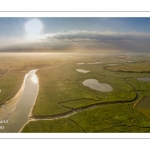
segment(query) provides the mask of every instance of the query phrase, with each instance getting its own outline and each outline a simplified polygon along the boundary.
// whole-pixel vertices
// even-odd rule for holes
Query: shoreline
[[[36,102],[37,97],[39,92],[39,79],[38,82],[37,89],[38,87],[37,95],[36,96],[33,104],[29,114],[28,117],[29,118],[33,116],[32,111],[34,106]],[[35,72],[36,77],[37,75],[36,76],[36,72],[40,69],[36,69]],[[37,78],[38,78],[39,77],[37,77]]]
[[[24,78],[23,82],[20,89],[18,91],[12,98],[8,100],[4,103],[1,105],[0,110],[1,114],[0,112],[0,118],[2,119],[8,116],[10,111],[10,110],[14,110],[10,113],[12,114],[16,107],[15,107],[17,104],[19,100],[23,93],[25,85],[25,80],[27,76],[27,73]]]

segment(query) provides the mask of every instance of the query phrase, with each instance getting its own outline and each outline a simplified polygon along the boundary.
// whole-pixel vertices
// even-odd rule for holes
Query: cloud
[[[74,39],[88,39],[93,40],[91,39],[96,40],[107,40],[105,41],[110,40],[141,40],[141,38],[147,39],[148,37],[150,40],[150,35],[145,33],[141,33],[133,32],[126,33],[110,32],[109,31],[105,32],[89,31],[71,31],[69,32],[60,33],[49,34],[45,35],[48,37],[46,38],[53,39],[62,39],[60,40],[67,39],[69,40]]]
[[[22,47],[32,51],[33,49],[38,51],[66,51],[85,52],[85,51],[90,52],[101,51],[106,52],[110,51],[111,52],[122,52],[120,51],[127,52],[146,52],[150,51],[150,35],[146,33],[130,32],[127,33],[123,32],[111,32],[107,31],[107,32],[87,31],[71,31],[67,32],[62,32],[50,34],[50,33],[43,35],[41,35],[41,39],[36,42],[28,43],[30,42],[24,43],[23,47],[21,43],[19,47],[18,45],[18,50],[20,49],[21,51]]]
[[[59,33],[51,34],[47,34],[45,37],[46,40],[49,41],[56,39],[55,40],[63,42],[63,40],[66,44],[66,48],[68,44],[68,46],[73,46],[79,49],[80,47],[82,51],[84,49],[85,49],[93,51],[95,50],[99,50],[99,51],[103,50],[122,51],[129,51],[134,52],[145,51],[149,51],[150,43],[150,35],[146,33],[142,33],[134,32],[125,33],[121,32],[122,33],[114,32],[106,32],[88,31],[71,31],[69,32]]]

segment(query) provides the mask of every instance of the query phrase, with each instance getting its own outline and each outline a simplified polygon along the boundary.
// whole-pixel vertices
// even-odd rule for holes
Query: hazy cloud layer
[[[24,48],[32,50],[34,49],[36,52],[36,48],[37,50],[48,51],[78,51],[76,52],[83,51],[93,52],[96,51],[109,51],[116,52],[120,51],[135,52],[146,52],[150,51],[150,35],[146,33],[131,32],[127,33],[110,32],[106,32],[86,31],[71,31],[69,32],[65,32],[49,34],[42,35],[40,40],[33,42],[29,44],[29,42],[25,44],[15,45],[15,47],[18,46],[18,50],[24,47]]]
[[[84,49],[93,50],[104,50],[123,51],[145,51],[149,51],[150,41],[150,35],[145,33],[141,33],[133,32],[126,33],[108,32],[100,32],[92,31],[94,32],[84,31],[70,31],[72,32],[60,33],[46,35],[46,39],[49,41],[54,40],[54,39],[62,42],[65,41],[67,48],[67,44],[69,46],[73,45],[72,46]]]

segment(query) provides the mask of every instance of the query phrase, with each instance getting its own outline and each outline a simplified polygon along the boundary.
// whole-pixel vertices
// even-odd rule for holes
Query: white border
[[[137,12],[125,12],[121,11],[115,12],[106,12],[102,11],[97,12],[91,11],[84,12],[78,11],[80,12],[67,11],[63,12],[57,11],[57,12],[52,11],[46,12],[43,11],[39,12],[30,12],[32,11],[28,12],[19,11],[17,12],[0,12],[0,17],[150,17],[150,11],[148,12],[141,11]]]
[[[148,133],[0,133],[0,139],[31,139],[62,139],[150,139],[150,134]]]
[[[119,0],[1,0],[0,6],[0,10],[3,11],[148,11],[149,9],[149,0],[127,0],[123,1]]]

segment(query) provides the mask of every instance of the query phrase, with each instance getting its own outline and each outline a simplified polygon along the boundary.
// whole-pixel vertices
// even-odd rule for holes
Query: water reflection
[[[145,77],[143,78],[137,78],[137,80],[142,81],[149,81],[150,83],[150,77]]]
[[[107,66],[116,66],[118,64],[107,64]]]
[[[79,65],[85,64],[83,63],[75,63]]]
[[[88,70],[80,69],[76,69],[77,72],[86,73],[91,72]]]
[[[100,83],[95,79],[88,79],[82,82],[83,85],[95,90],[103,92],[109,92],[113,90],[113,88],[109,85],[105,83]]]
[[[36,84],[38,83],[38,79],[36,75],[34,73],[31,77],[31,81]]]
[[[91,63],[91,62],[87,64],[101,64],[103,62],[97,62]]]
[[[29,118],[28,117],[31,111],[31,109],[36,99],[36,97],[38,93],[38,79],[35,74],[36,70],[33,70],[26,74],[22,88],[19,91],[12,100],[5,103],[0,110],[0,120],[9,120],[9,123],[5,124],[2,125],[4,125],[4,129],[1,129],[0,132],[19,132],[19,131],[23,125],[27,122]]]
[[[136,107],[138,107],[136,108],[146,116],[149,118],[150,118],[150,97],[146,97],[144,98],[138,103]]]

